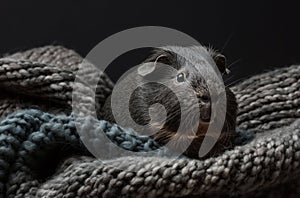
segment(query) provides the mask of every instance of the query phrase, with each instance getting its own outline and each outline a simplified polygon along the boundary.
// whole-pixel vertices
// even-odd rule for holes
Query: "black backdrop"
[[[233,67],[231,82],[256,73],[291,64],[300,63],[300,2],[294,1],[231,1],[219,0],[193,1],[138,1],[107,1],[82,1],[68,0],[55,2],[51,1],[18,1],[0,1],[0,54],[48,44],[61,44],[74,49],[84,56],[98,43],[106,37],[125,29],[138,26],[151,25],[164,26],[177,29],[191,35],[203,44],[210,44],[219,50],[225,46],[224,52],[230,63],[240,60]],[[114,79],[118,76],[117,67],[121,64],[129,65],[141,60],[138,55],[133,61],[133,57],[120,61],[111,68],[110,74]]]

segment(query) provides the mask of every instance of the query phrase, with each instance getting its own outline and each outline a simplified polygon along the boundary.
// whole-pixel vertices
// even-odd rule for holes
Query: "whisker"
[[[231,42],[233,37],[235,33],[236,32],[232,32],[229,36],[225,43],[224,44],[221,50],[221,53],[223,53],[226,47],[227,47],[230,42],[230,40]]]
[[[231,86],[237,83],[242,81],[247,78],[247,77],[248,76],[237,79],[225,86],[226,88]]]
[[[230,69],[236,64],[239,63],[242,59],[243,58],[240,58],[236,60],[227,66],[229,70]]]

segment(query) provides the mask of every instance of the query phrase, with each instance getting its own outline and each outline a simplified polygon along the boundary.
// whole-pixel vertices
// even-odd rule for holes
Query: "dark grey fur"
[[[200,119],[204,122],[208,122],[211,120],[210,115],[211,114],[210,95],[205,79],[210,78],[205,72],[195,68],[200,66],[198,65],[193,65],[183,57],[176,53],[176,51],[185,54],[189,58],[196,59],[195,62],[199,62],[201,67],[201,61],[208,63],[215,62],[220,72],[224,73],[226,69],[225,60],[224,56],[211,49],[205,48],[205,52],[199,51],[199,57],[194,57],[190,55],[191,51],[187,48],[175,47],[169,46],[167,47],[154,49],[150,57],[145,60],[145,62],[157,62],[172,66],[178,72],[170,72],[166,70],[164,65],[159,65],[152,71],[148,74],[142,77],[138,75],[134,81],[141,81],[146,82],[148,78],[155,77],[159,79],[166,78],[170,83],[169,88],[161,84],[152,82],[141,85],[133,92],[130,99],[129,108],[132,118],[137,124],[146,125],[150,123],[149,107],[154,104],[159,103],[163,105],[167,112],[167,118],[165,124],[157,133],[152,136],[156,141],[163,145],[167,143],[176,132],[181,121],[181,114],[179,100],[170,88],[177,90],[180,95],[184,98],[184,102],[188,107],[192,108],[199,104],[200,114]],[[213,150],[207,156],[218,154],[226,148],[231,147],[235,132],[237,105],[235,97],[229,88],[226,88],[227,104],[226,117],[222,132],[223,134]],[[188,156],[196,158],[205,134],[197,134],[197,136],[185,153]],[[111,104],[109,99],[106,103],[103,118],[112,122],[115,122],[111,109]],[[198,103],[189,99],[192,97],[187,88],[189,85],[193,88],[198,98]],[[181,83],[176,83],[176,78],[179,73],[184,73],[186,80]],[[192,114],[185,115],[187,122],[192,122],[193,116]],[[203,131],[204,126],[200,124],[197,131]]]

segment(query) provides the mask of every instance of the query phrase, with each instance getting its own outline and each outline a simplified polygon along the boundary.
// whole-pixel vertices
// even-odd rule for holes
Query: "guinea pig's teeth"
[[[199,137],[195,135],[188,135],[187,137],[192,139],[197,138]]]
[[[199,120],[199,124],[207,126],[206,125],[208,126],[210,123],[211,122],[205,122],[201,120]]]

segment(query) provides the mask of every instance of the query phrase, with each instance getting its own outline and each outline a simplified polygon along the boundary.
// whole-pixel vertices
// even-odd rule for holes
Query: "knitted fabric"
[[[79,139],[75,126],[76,122],[71,114],[71,98],[73,83],[78,66],[81,61],[81,57],[73,51],[57,46],[48,46],[30,50],[0,59],[0,84],[2,91],[0,101],[0,168],[0,189],[2,197],[144,197],[162,197],[221,196],[268,196],[272,197],[291,196],[298,197],[300,184],[299,180],[300,152],[300,66],[292,66],[276,70],[252,77],[237,85],[232,88],[237,98],[239,106],[238,120],[239,136],[238,145],[216,157],[200,160],[191,159],[184,157],[177,159],[171,159],[164,157],[123,157],[110,161],[111,167],[91,156]],[[99,119],[97,123],[97,129],[105,132],[113,142],[121,147],[135,151],[147,151],[157,149],[157,144],[147,137],[139,136],[114,124]],[[104,101],[114,86],[104,73],[100,79],[96,96],[100,111]],[[133,171],[133,167],[140,169],[137,173]]]

